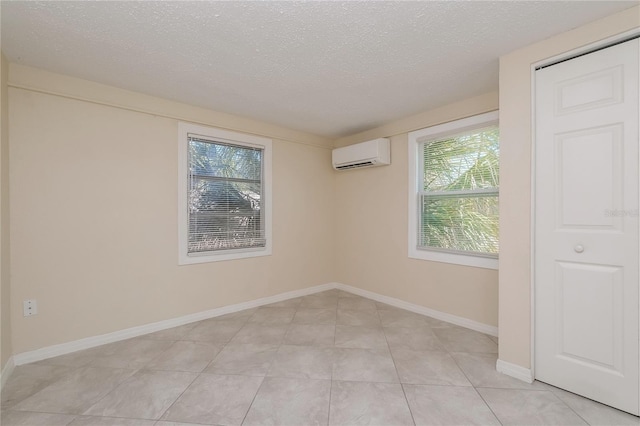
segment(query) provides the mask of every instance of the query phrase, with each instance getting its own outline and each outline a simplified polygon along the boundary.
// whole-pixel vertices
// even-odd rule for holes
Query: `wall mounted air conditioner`
[[[332,160],[333,168],[337,170],[344,170],[356,168],[370,167],[386,165],[390,165],[390,141],[386,138],[380,138],[332,150]]]

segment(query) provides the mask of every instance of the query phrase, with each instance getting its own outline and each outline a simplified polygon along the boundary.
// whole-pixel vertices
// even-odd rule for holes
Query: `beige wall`
[[[499,356],[501,360],[527,368],[531,366],[531,208],[531,68],[533,64],[640,26],[640,6],[622,12],[513,52],[500,58],[500,112],[501,146],[500,230],[501,234],[499,311],[500,352]]]
[[[494,270],[412,259],[408,258],[408,132],[414,130],[497,109],[498,93],[490,93],[413,116],[372,130],[335,141],[337,147],[374,138],[391,136],[391,147],[392,165],[384,167],[336,172],[335,187],[335,232],[336,276],[339,282],[482,323],[494,326],[498,325],[498,272]]]
[[[0,371],[4,368],[12,353],[11,330],[10,301],[10,264],[9,247],[10,243],[9,234],[9,142],[8,115],[8,93],[7,80],[9,68],[9,64],[3,53],[1,55],[0,77],[1,92],[0,117],[0,242],[0,320],[1,324],[0,359]]]
[[[329,166],[331,141],[295,131],[22,66],[10,64],[11,165],[12,263],[13,350],[17,353],[328,282],[338,281],[491,325],[497,325],[497,271],[407,259],[407,131],[495,109],[497,105],[497,93],[488,94],[401,120],[370,132],[384,136],[399,133],[393,140],[393,166],[347,173],[334,173]],[[274,138],[274,256],[177,267],[177,118],[185,120]],[[38,299],[39,315],[27,318],[21,315],[22,299]],[[368,210],[367,221],[353,220],[362,217],[361,209]],[[379,223],[376,234],[364,232]],[[347,137],[335,143],[350,143]]]
[[[12,321],[14,354],[47,346],[334,281],[332,232],[333,174],[330,163],[329,141],[277,127],[162,100],[91,83],[11,64],[9,98],[11,179]],[[279,136],[273,143],[273,256],[184,266],[177,266],[177,120],[173,115],[199,122],[269,136]],[[25,319],[21,314],[22,299],[38,299],[39,314]]]

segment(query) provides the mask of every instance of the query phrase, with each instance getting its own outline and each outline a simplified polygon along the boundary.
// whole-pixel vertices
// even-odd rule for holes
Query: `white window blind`
[[[418,139],[418,158],[419,164],[417,204],[419,210],[417,248],[455,253],[470,254],[491,257],[497,257],[499,247],[498,230],[499,154],[499,132],[497,124],[477,129],[467,130],[461,133],[433,138],[425,137]]]
[[[215,141],[188,134],[188,254],[266,247],[265,222],[263,213],[264,197],[264,149]]]

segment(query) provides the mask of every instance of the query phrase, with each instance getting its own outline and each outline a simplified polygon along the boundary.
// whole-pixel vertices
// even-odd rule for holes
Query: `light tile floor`
[[[539,382],[528,384],[495,372],[498,345],[495,338],[337,290],[320,293],[182,326],[16,368],[2,392],[1,425],[105,425],[284,425],[465,425],[470,424],[543,425],[640,425],[638,418]]]

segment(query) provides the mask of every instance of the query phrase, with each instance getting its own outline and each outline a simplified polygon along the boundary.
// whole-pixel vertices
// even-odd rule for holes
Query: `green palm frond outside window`
[[[423,248],[478,254],[495,257],[499,250],[498,209],[499,165],[499,131],[496,125],[442,138],[426,141],[421,144],[422,189],[419,194],[420,222],[418,245]]]

